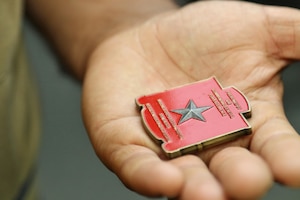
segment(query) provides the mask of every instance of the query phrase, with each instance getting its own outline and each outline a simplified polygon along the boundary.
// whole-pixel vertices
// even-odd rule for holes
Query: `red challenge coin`
[[[251,116],[251,111],[248,100],[240,91],[233,87],[223,88],[214,76],[213,78],[158,93],[141,97],[136,100],[137,105],[142,108],[141,113],[143,122],[148,133],[156,140],[162,143],[161,147],[169,158],[177,157],[181,155],[198,151],[226,142],[236,139],[238,137],[251,133],[251,128],[246,119]]]

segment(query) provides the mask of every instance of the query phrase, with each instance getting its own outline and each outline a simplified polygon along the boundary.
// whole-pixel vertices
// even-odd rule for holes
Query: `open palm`
[[[300,153],[300,138],[285,117],[282,102],[283,88],[279,72],[293,59],[300,59],[300,12],[292,9],[269,7],[239,2],[224,2],[212,1],[192,4],[178,11],[158,16],[136,27],[109,38],[96,49],[90,61],[85,78],[83,96],[83,110],[85,123],[96,152],[101,160],[131,189],[145,195],[175,197],[179,199],[225,199],[229,197],[248,199],[256,198],[264,194],[270,187],[274,179],[289,186],[300,186],[300,159],[296,159]],[[199,157],[192,154],[169,160],[164,157],[160,148],[148,136],[143,128],[139,112],[135,104],[135,97],[161,91],[177,86],[205,79],[215,75],[224,86],[233,85],[240,89],[249,99],[252,109],[252,117],[249,121],[254,131],[252,135],[199,153]]]

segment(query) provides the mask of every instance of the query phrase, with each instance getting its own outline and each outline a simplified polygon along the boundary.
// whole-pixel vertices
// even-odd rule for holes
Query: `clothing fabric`
[[[0,200],[21,199],[34,199],[35,193],[33,187],[35,185],[34,170],[39,138],[40,126],[39,105],[34,80],[31,75],[28,66],[21,35],[22,26],[23,4],[21,0],[1,0],[0,3]]]

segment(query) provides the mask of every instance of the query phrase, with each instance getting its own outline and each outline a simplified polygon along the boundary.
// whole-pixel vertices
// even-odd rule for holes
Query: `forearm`
[[[97,0],[26,0],[26,6],[27,12],[30,16],[51,41],[63,60],[71,69],[78,78],[82,78],[84,73],[87,59],[96,46],[108,37],[118,32],[135,25],[159,13],[177,8],[176,4],[171,0]]]

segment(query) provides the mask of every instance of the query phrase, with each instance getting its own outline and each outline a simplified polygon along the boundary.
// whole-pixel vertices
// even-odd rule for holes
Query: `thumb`
[[[269,48],[270,52],[274,55],[280,58],[289,59],[293,59],[297,60],[300,59],[300,10],[291,8],[281,7],[268,6],[264,8],[266,20],[266,25],[270,35],[272,42]]]

